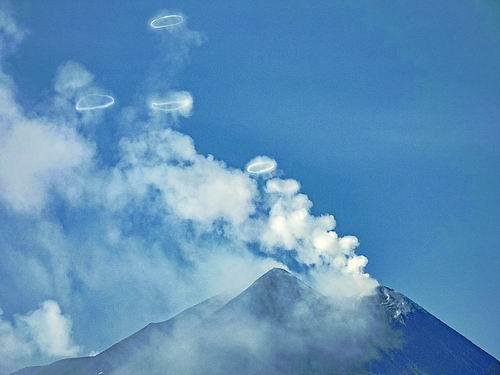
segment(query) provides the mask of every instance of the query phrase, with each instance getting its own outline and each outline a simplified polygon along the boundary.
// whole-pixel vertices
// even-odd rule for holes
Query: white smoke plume
[[[113,207],[126,204],[128,199],[146,199],[152,188],[160,197],[164,212],[182,220],[197,224],[199,230],[209,233],[217,230],[217,226],[224,228],[224,233],[236,240],[251,244],[256,244],[269,254],[278,254],[284,251],[293,252],[299,262],[308,266],[314,266],[312,275],[335,273],[348,289],[338,288],[337,293],[353,296],[370,295],[378,284],[364,272],[367,259],[354,253],[359,243],[355,236],[339,237],[335,231],[335,219],[330,215],[316,217],[309,212],[313,204],[306,195],[299,193],[300,185],[296,180],[271,179],[259,192],[257,183],[241,171],[229,168],[211,156],[206,157],[197,153],[192,138],[170,129],[160,131],[153,130],[132,140],[122,140],[122,156],[120,165],[112,171],[112,178],[106,188],[100,190],[109,194],[102,199]],[[349,277],[356,281],[349,286]]]
[[[47,300],[40,304],[39,309],[29,312],[23,315],[16,315],[13,322],[4,319],[2,310],[0,308],[0,373],[4,373],[21,364],[27,365],[32,357],[36,357],[50,360],[51,359],[68,357],[78,355],[80,348],[73,343],[71,335],[72,325],[71,319],[63,314],[57,302],[51,300]]]
[[[43,302],[38,310],[14,319],[14,323],[0,320],[0,342],[6,359],[18,354],[25,358],[32,356],[32,364],[105,347],[151,321],[164,319],[174,312],[229,287],[243,287],[271,267],[291,268],[286,259],[292,259],[307,270],[305,277],[323,292],[337,297],[357,299],[372,294],[378,283],[363,270],[368,259],[354,253],[359,244],[354,236],[339,236],[335,231],[335,220],[332,215],[316,216],[311,213],[312,202],[300,190],[300,183],[292,179],[259,179],[247,170],[231,167],[211,156],[198,153],[191,137],[171,128],[179,118],[191,115],[193,99],[189,92],[175,92],[175,96],[184,106],[175,110],[176,116],[159,116],[146,108],[129,108],[117,116],[106,118],[106,123],[127,119],[130,132],[116,141],[119,153],[113,164],[99,163],[98,139],[91,130],[95,124],[104,124],[102,113],[79,113],[74,109],[77,98],[92,92],[100,92],[93,74],[78,63],[66,62],[56,74],[53,96],[36,111],[29,111],[17,102],[15,88],[10,77],[0,75],[0,215],[5,223],[0,230],[4,241],[0,263],[0,272],[10,283],[0,285],[1,296],[19,292],[31,308]],[[164,60],[168,62],[152,74],[153,81],[164,73],[163,67],[180,66],[187,60],[189,49],[203,40],[200,34],[187,29],[185,16],[178,30],[160,35],[162,45],[176,46],[178,52]],[[11,17],[0,12],[0,35],[11,44],[18,43],[23,37]],[[252,161],[266,162],[265,177],[271,178],[277,165],[271,157],[261,156]],[[15,358],[3,364],[5,372],[26,363]],[[64,222],[55,213],[55,205],[71,219]],[[169,84],[157,86],[150,83],[151,90],[167,92]],[[72,322],[61,311],[67,311],[75,320],[73,326],[75,339],[71,339]],[[88,338],[89,323],[98,337]],[[146,102],[154,93],[142,96]]]

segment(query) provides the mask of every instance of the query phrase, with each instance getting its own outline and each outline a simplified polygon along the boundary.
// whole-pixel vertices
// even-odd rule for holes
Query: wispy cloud
[[[57,302],[50,300],[46,300],[35,310],[22,315],[16,315],[13,322],[3,319],[1,308],[0,312],[0,372],[3,373],[21,365],[29,365],[32,358],[59,358],[73,356],[78,354],[80,349],[72,342],[71,332],[72,328],[72,323],[71,319],[63,314]]]
[[[159,34],[160,64],[150,76],[149,92],[140,95],[145,105],[150,98],[158,96],[157,108],[133,106],[115,117],[104,118],[101,112],[78,113],[75,109],[76,102],[84,95],[107,92],[99,88],[92,73],[76,62],[65,62],[56,73],[53,95],[38,112],[26,111],[17,101],[12,80],[5,75],[0,81],[0,212],[10,224],[0,228],[4,244],[0,272],[8,276],[12,294],[25,293],[27,280],[31,283],[29,300],[44,301],[38,311],[0,322],[0,342],[7,342],[26,357],[38,350],[34,362],[76,353],[77,348],[70,336],[71,322],[60,310],[67,311],[74,319],[75,340],[84,351],[103,348],[94,346],[112,342],[148,322],[165,318],[168,314],[228,287],[243,287],[263,272],[275,266],[288,267],[288,258],[308,271],[305,276],[326,293],[342,298],[358,299],[373,292],[377,282],[363,271],[368,259],[355,254],[359,241],[353,236],[339,236],[335,231],[335,219],[330,215],[316,216],[311,213],[312,202],[300,190],[300,183],[294,179],[271,178],[277,166],[275,159],[260,156],[253,160],[254,168],[233,168],[211,155],[203,155],[198,152],[191,137],[171,128],[180,118],[191,115],[193,99],[189,91],[172,91],[168,73],[163,78],[164,68],[185,64],[190,48],[201,43],[202,35],[187,28],[184,14],[183,23],[175,31]],[[93,124],[107,125],[112,121],[126,122],[131,130],[113,145],[120,151],[111,165],[99,160],[98,137],[88,129]],[[2,38],[17,44],[23,37],[11,17],[0,15]],[[87,334],[91,321],[100,340]],[[21,323],[30,332],[28,341],[19,331]],[[2,300],[5,308],[15,306],[11,299]],[[166,107],[173,116],[158,116]],[[15,259],[23,259],[23,269],[16,265]],[[257,179],[255,171],[265,173]]]
[[[4,1],[0,6],[1,7],[0,12],[0,58],[3,58],[6,54],[10,52],[22,41],[26,34],[26,30],[20,27],[15,20],[10,11],[10,5],[8,2]]]
[[[14,209],[22,211],[40,211],[45,205],[49,197],[49,191],[55,189],[64,192],[65,187],[75,178],[78,168],[90,161],[94,149],[82,139],[73,129],[58,127],[52,124],[30,119],[23,117],[13,119],[4,117],[0,146],[0,198]]]

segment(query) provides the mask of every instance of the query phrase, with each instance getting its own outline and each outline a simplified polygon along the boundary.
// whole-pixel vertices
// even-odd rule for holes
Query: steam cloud
[[[0,286],[1,295],[17,293],[32,303],[28,310],[45,300],[39,309],[25,315],[12,314],[15,304],[7,299],[0,302],[11,312],[0,320],[0,357],[13,358],[0,366],[0,371],[103,348],[150,321],[164,319],[171,313],[218,292],[227,285],[243,287],[271,267],[289,268],[284,259],[293,259],[308,270],[303,276],[325,293],[339,299],[356,299],[371,295],[378,283],[364,271],[368,259],[355,253],[359,243],[355,236],[340,236],[334,231],[336,223],[332,215],[316,216],[311,214],[312,201],[301,192],[299,181],[272,176],[277,164],[273,158],[259,155],[242,170],[228,166],[211,155],[197,153],[192,137],[172,129],[180,116],[186,117],[191,114],[193,99],[187,91],[171,91],[161,99],[150,101],[151,109],[175,114],[158,118],[145,109],[133,108],[134,116],[127,116],[125,111],[112,121],[127,121],[136,130],[118,141],[118,162],[111,164],[100,163],[98,149],[100,140],[86,130],[87,126],[103,122],[104,111],[75,112],[75,102],[89,94],[104,91],[95,84],[93,75],[79,63],[67,62],[57,72],[52,99],[43,114],[27,112],[15,99],[15,88],[11,78],[0,72],[0,214],[10,223],[0,229],[5,242],[0,262],[0,271],[9,281],[9,286]],[[188,30],[184,16],[175,33],[166,33],[178,47],[175,64],[186,62],[189,46],[200,44],[202,39],[198,33]],[[23,33],[6,11],[0,14],[1,51],[2,60],[22,39]],[[103,347],[96,348],[86,333],[89,324],[95,324],[93,331],[102,332],[97,340]],[[72,221],[64,221],[52,215],[54,206],[71,214]],[[76,318],[73,339],[70,315]],[[263,174],[270,179],[253,179],[254,174]]]
[[[3,319],[3,313],[0,308],[0,372],[6,372],[27,359],[40,357],[53,359],[78,355],[80,349],[72,342],[71,335],[72,324],[71,319],[63,315],[57,302],[51,300],[47,300],[42,303],[38,309],[23,315],[16,315],[15,320],[13,324]]]

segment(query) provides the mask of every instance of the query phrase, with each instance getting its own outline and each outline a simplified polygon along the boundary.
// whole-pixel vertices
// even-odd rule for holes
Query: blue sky
[[[278,177],[297,179],[313,204],[313,215],[334,214],[339,235],[355,235],[361,244],[356,251],[370,259],[366,270],[381,283],[399,290],[496,357],[500,357],[499,239],[500,195],[500,5],[492,0],[472,3],[467,1],[372,2],[324,1],[233,1],[229,2],[163,1],[87,1],[83,2],[18,0],[9,5],[14,19],[25,32],[23,41],[2,58],[2,70],[16,83],[15,100],[28,117],[51,117],[57,110],[46,111],[58,70],[67,60],[79,63],[94,75],[98,86],[118,99],[115,105],[101,117],[89,120],[86,127],[75,125],[80,135],[96,146],[92,164],[107,171],[119,162],[119,140],[144,126],[146,113],[131,110],[144,104],[148,95],[168,90],[188,90],[195,100],[191,116],[168,122],[173,128],[193,138],[198,153],[224,161],[229,168],[241,168],[256,155],[269,155],[279,163]],[[84,331],[93,318],[81,312],[85,306],[112,316],[111,294],[122,293],[120,308],[132,304],[112,281],[95,294],[78,291],[86,289],[84,278],[69,276],[68,293],[78,295],[78,301],[60,297],[62,291],[26,291],[14,276],[6,275],[7,284],[0,288],[0,305],[7,319],[36,309],[46,299],[58,301],[63,313],[71,314],[75,342],[86,349],[100,350],[151,320],[162,318],[212,291],[173,293],[164,305],[132,307],[139,317],[132,321],[102,322],[110,330],[92,338]],[[5,202],[0,207],[2,236],[11,255],[26,253],[41,241],[30,238],[34,225],[54,226],[66,248],[85,242],[87,233],[98,234],[99,209],[95,206],[71,205],[57,195],[36,214],[19,213]],[[133,206],[105,218],[129,223],[128,229],[138,243],[156,235],[154,244],[175,247],[177,231],[196,230],[181,220],[168,226]],[[163,10],[181,11],[189,28],[177,39],[167,34],[159,35],[148,27],[148,20]],[[68,258],[70,263],[86,264],[86,257]],[[209,248],[225,241],[211,235]],[[173,250],[166,258],[178,258]],[[129,116],[141,121],[137,127]]]

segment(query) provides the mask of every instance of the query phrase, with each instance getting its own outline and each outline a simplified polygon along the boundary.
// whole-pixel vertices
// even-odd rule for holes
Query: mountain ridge
[[[47,366],[29,367],[13,373],[18,375],[73,374],[139,374],[146,365],[149,373],[162,373],[167,370],[171,373],[214,374],[233,372],[248,374],[267,373],[341,373],[350,374],[452,373],[473,374],[500,373],[500,362],[404,295],[381,285],[374,296],[366,298],[353,309],[336,306],[327,298],[286,270],[276,268],[267,272],[236,296],[218,295],[191,307],[165,321],[150,324],[95,356],[60,360]]]

